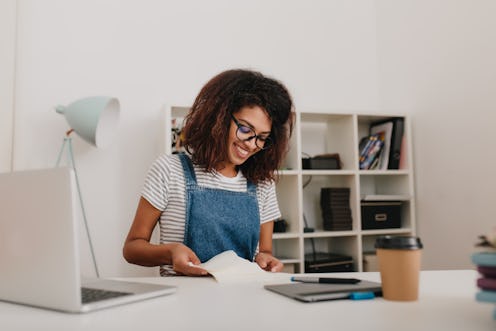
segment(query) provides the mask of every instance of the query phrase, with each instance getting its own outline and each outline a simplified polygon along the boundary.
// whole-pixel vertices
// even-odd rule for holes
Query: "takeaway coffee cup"
[[[423,247],[420,238],[411,236],[381,236],[376,239],[375,245],[382,285],[383,297],[388,300],[399,301],[414,301],[418,299],[419,278],[421,257],[421,250]]]

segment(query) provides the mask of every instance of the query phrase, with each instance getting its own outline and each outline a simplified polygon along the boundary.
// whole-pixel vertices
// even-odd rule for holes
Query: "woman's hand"
[[[183,275],[190,276],[204,276],[208,274],[206,270],[195,265],[200,264],[200,260],[196,255],[190,248],[185,245],[181,243],[173,244],[170,250],[173,269],[176,273]]]
[[[256,256],[255,258],[255,262],[263,269],[267,271],[274,272],[278,272],[282,271],[283,267],[283,263],[276,258],[271,254],[269,253],[259,252]]]

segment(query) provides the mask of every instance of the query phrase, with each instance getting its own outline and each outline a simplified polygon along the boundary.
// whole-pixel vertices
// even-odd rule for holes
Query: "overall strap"
[[[196,185],[197,183],[193,165],[189,157],[184,153],[181,153],[177,155],[179,155],[182,165],[186,182],[186,186],[189,187]]]
[[[247,179],[247,190],[248,194],[249,194],[255,197],[256,199],[256,190],[257,186],[253,183]]]

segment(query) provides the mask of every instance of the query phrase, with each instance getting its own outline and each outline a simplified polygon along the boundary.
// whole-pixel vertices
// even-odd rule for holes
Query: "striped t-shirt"
[[[162,155],[151,166],[146,177],[142,193],[142,197],[162,212],[160,218],[160,243],[184,242],[185,228],[185,179],[182,164],[178,155]],[[240,192],[246,192],[247,186],[247,180],[240,171],[234,178],[226,177],[217,172],[206,172],[203,168],[193,165],[198,185],[211,188]],[[277,200],[274,182],[262,182],[257,185],[257,197],[261,223],[275,220],[281,216]],[[160,266],[160,275],[174,274],[170,265]]]

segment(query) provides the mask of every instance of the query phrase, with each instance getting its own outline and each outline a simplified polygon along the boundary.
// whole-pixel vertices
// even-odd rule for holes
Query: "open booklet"
[[[289,282],[292,274],[286,273],[280,273],[269,272],[261,269],[256,262],[251,262],[238,256],[234,251],[228,250],[217,255],[205,262],[197,266],[206,270],[220,283],[259,282],[279,282],[284,281]]]

